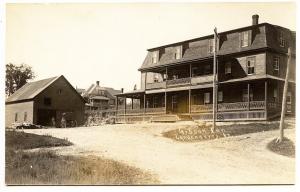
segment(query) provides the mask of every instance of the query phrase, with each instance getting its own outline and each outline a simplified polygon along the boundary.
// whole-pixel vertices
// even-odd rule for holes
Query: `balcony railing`
[[[146,85],[146,89],[156,89],[165,88],[166,86],[166,82],[164,81],[165,82],[161,82],[147,83]]]
[[[194,85],[207,83],[211,83],[213,80],[213,75],[202,75],[204,76],[190,77],[182,78],[178,79],[174,79],[161,82],[148,83],[146,84],[146,88],[147,90],[152,89],[160,89],[168,87],[172,87],[186,85]]]
[[[167,80],[167,86],[169,87],[183,85],[187,85],[191,83],[191,78],[189,77],[185,78],[184,78],[169,80]]]
[[[201,76],[193,77],[191,79],[191,84],[193,85],[207,83],[213,82],[213,75],[203,75],[205,76]]]

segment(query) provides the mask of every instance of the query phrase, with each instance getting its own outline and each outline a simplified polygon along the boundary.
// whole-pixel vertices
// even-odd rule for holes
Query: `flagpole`
[[[216,78],[217,72],[217,40],[218,35],[217,32],[217,28],[215,28],[214,31],[214,44],[213,67],[213,126],[211,131],[214,132],[216,127],[216,118],[217,94],[217,84],[216,86],[217,76]]]

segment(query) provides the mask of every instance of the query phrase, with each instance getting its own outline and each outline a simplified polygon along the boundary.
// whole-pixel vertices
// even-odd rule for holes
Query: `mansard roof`
[[[191,61],[200,60],[211,59],[213,56],[213,54],[208,52],[208,40],[213,38],[213,34],[205,36],[201,37],[183,41],[161,46],[148,49],[148,53],[140,69],[139,70],[141,71],[154,68],[177,64],[184,63]],[[267,38],[267,34],[273,38],[276,38],[271,30],[267,26],[279,28],[290,31],[290,30],[283,27],[278,26],[267,23],[260,23],[262,24],[253,25],[231,30],[218,33],[220,38],[219,42],[219,46],[218,55],[226,55],[235,53],[246,52],[274,47],[275,46],[268,42],[270,38]],[[252,38],[251,46],[241,48],[240,46],[232,46],[235,45],[239,45],[240,39],[239,33],[247,30],[251,30]],[[174,59],[175,46],[182,46],[182,55],[181,59]],[[157,50],[159,51],[159,61],[153,65],[152,61],[152,52]]]

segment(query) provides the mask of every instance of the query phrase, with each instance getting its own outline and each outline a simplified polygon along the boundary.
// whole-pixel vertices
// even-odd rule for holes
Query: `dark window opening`
[[[44,97],[44,105],[49,106],[51,106],[51,98],[46,97],[45,99]]]

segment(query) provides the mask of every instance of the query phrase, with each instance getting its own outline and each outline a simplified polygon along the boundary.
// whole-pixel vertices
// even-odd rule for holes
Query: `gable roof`
[[[24,85],[10,96],[6,99],[6,102],[12,102],[24,100],[30,100],[32,99],[40,93],[56,80],[60,77],[58,76],[54,77],[53,77],[37,81],[27,83]]]
[[[108,93],[108,97],[112,99],[114,99],[116,94],[121,93],[121,91],[120,90],[116,90],[112,88],[108,87],[101,87],[95,84],[92,84],[87,90],[82,93],[82,96],[85,97],[89,97],[89,95],[97,95],[98,90],[102,90],[107,92]]]
[[[80,98],[84,103],[85,101],[81,96],[75,89],[67,80],[63,75],[54,77],[44,79],[37,81],[27,83],[10,96],[6,99],[6,104],[11,103],[23,101],[32,100],[38,95],[51,85],[53,83],[60,78],[63,78],[70,87]]]

